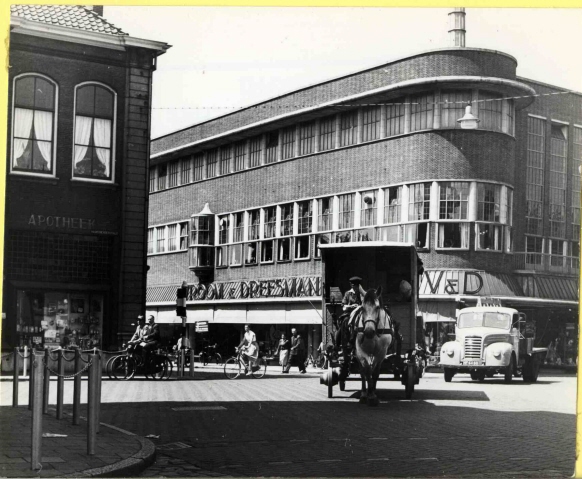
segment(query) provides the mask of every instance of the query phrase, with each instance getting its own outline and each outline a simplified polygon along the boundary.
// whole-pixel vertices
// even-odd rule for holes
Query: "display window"
[[[83,349],[100,348],[102,343],[103,313],[103,294],[73,292],[47,292],[41,291],[19,290],[17,294],[17,330],[20,346],[35,344],[51,348],[62,347],[66,348],[77,347]]]

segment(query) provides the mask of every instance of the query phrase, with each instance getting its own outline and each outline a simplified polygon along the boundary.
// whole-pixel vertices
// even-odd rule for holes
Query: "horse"
[[[356,322],[356,328],[357,334],[355,343],[356,357],[360,365],[360,372],[362,380],[362,387],[359,402],[366,403],[370,406],[377,406],[379,402],[376,393],[376,385],[379,375],[381,365],[385,358],[389,347],[394,338],[391,318],[383,308],[380,300],[381,294],[381,286],[377,290],[371,289],[367,291],[364,297],[359,317]]]

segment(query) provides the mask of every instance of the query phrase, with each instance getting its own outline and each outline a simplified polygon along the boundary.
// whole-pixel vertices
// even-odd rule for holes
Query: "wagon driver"
[[[362,277],[354,276],[349,279],[350,285],[350,289],[345,293],[342,301],[344,313],[340,317],[340,326],[336,334],[336,346],[338,350],[342,340],[341,334],[345,323],[345,330],[353,332],[352,333],[349,341],[353,340],[355,328],[355,322],[365,294],[365,292],[361,285]]]

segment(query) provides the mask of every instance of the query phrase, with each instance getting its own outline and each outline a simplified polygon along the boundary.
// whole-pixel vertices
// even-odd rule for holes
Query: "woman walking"
[[[290,342],[286,337],[286,333],[282,333],[281,338],[278,344],[276,353],[279,352],[279,362],[282,368],[282,373],[288,373],[286,369],[289,359]]]

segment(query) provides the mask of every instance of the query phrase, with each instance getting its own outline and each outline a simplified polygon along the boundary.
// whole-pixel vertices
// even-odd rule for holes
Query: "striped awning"
[[[577,278],[554,277],[533,275],[518,275],[517,278],[520,282],[525,296],[534,298],[579,301],[578,287],[579,287]]]

